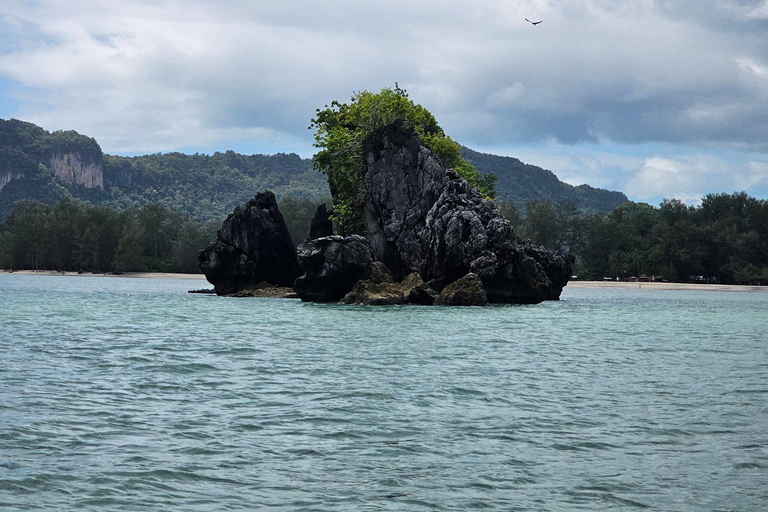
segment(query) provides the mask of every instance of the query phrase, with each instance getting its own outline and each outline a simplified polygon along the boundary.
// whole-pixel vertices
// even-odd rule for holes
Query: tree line
[[[51,206],[35,201],[18,201],[0,229],[0,268],[19,269],[95,272],[156,271],[166,272],[199,272],[196,253],[214,238],[219,223],[195,221],[162,206],[149,204],[124,210],[92,205],[66,197]]]
[[[66,196],[52,206],[37,201],[27,200],[17,202],[4,223],[0,225],[0,268],[17,269],[92,272],[166,272],[199,273],[197,253],[216,237],[216,233],[223,220],[198,221],[160,204],[148,204],[121,209],[87,203]],[[295,245],[303,242],[308,234],[310,222],[313,217],[319,201],[286,197],[281,199],[279,207]]]
[[[710,280],[720,283],[755,284],[768,282],[768,201],[751,197],[744,192],[706,195],[699,206],[689,206],[676,199],[664,200],[658,208],[645,203],[627,202],[607,214],[584,214],[572,204],[555,204],[545,199],[528,202],[524,218],[509,202],[500,204],[501,210],[517,229],[519,235],[529,238],[534,242],[562,253],[569,252],[577,256],[574,272],[579,279],[628,278],[645,276],[675,282]]]

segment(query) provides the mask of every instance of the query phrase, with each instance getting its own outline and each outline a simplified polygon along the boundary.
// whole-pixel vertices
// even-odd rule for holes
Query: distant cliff
[[[501,200],[513,202],[519,210],[524,212],[526,203],[535,199],[548,199],[555,203],[573,203],[582,211],[593,213],[607,213],[628,200],[624,193],[596,188],[586,185],[574,186],[560,181],[555,174],[548,170],[524,163],[518,159],[477,152],[466,148],[462,152],[462,157],[469,161],[483,174],[494,173],[499,177],[496,185],[497,197]]]
[[[33,169],[41,164],[47,168],[67,185],[80,185],[86,188],[96,188],[103,189],[103,158],[101,149],[95,140],[72,131],[59,131],[50,133],[30,123],[16,120],[7,121],[0,119],[0,191],[13,180],[27,177]]]

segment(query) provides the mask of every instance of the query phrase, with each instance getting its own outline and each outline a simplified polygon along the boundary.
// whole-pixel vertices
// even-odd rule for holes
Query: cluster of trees
[[[319,150],[313,157],[314,168],[326,174],[333,199],[333,216],[342,234],[363,233],[362,211],[363,207],[363,140],[375,130],[399,120],[414,130],[429,149],[438,155],[446,166],[450,167],[488,197],[495,197],[496,174],[482,174],[470,163],[461,156],[461,146],[445,134],[433,115],[423,107],[410,100],[407,93],[396,84],[394,89],[386,88],[377,93],[365,91],[353,94],[350,103],[334,101],[323,109],[317,109],[316,116],[311,122],[310,129],[315,129],[315,145]]]
[[[199,272],[196,253],[214,238],[219,223],[194,221],[159,205],[146,205],[121,211],[103,206],[94,206],[64,197],[53,206],[34,201],[21,201],[16,204],[4,224],[0,225],[0,268],[88,272],[136,271]]]
[[[607,214],[584,214],[572,204],[556,204],[546,200],[530,201],[524,218],[511,203],[501,203],[502,212],[518,229],[518,233],[536,243],[563,253],[569,252],[578,256],[574,272],[580,279],[621,278],[652,276],[673,282],[685,282],[696,276],[715,279],[720,283],[749,284],[768,281],[768,201],[756,199],[742,192],[731,194],[712,194],[705,196],[699,206],[688,206],[678,200],[666,200],[657,208],[647,204],[628,201]]]
[[[214,239],[223,219],[208,221],[197,221],[159,204],[147,204],[120,210],[102,205],[95,206],[66,196],[51,207],[41,202],[27,200],[17,202],[5,222],[0,225],[0,268],[89,272],[167,272],[200,273],[196,254]],[[309,232],[309,226],[319,202],[308,199],[285,197],[278,204],[295,245],[304,242]]]

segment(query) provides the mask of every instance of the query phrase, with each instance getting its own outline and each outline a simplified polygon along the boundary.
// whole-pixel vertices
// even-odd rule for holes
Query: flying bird
[[[525,20],[535,26],[536,25],[540,24],[544,20],[536,21],[532,21],[527,18],[525,18]]]

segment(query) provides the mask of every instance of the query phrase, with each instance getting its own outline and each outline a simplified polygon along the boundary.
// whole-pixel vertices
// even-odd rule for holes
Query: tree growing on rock
[[[486,197],[492,198],[495,194],[496,174],[481,175],[474,166],[460,156],[461,146],[446,134],[429,111],[410,100],[406,91],[396,84],[394,89],[386,88],[377,93],[365,91],[352,94],[350,103],[342,103],[335,100],[323,109],[318,109],[309,128],[315,130],[315,146],[320,150],[314,155],[313,164],[316,169],[326,174],[333,199],[333,217],[343,234],[360,233],[364,231],[363,214],[363,140],[376,129],[399,120],[414,130],[429,149],[439,156],[445,166],[453,169],[473,187],[477,187]]]

